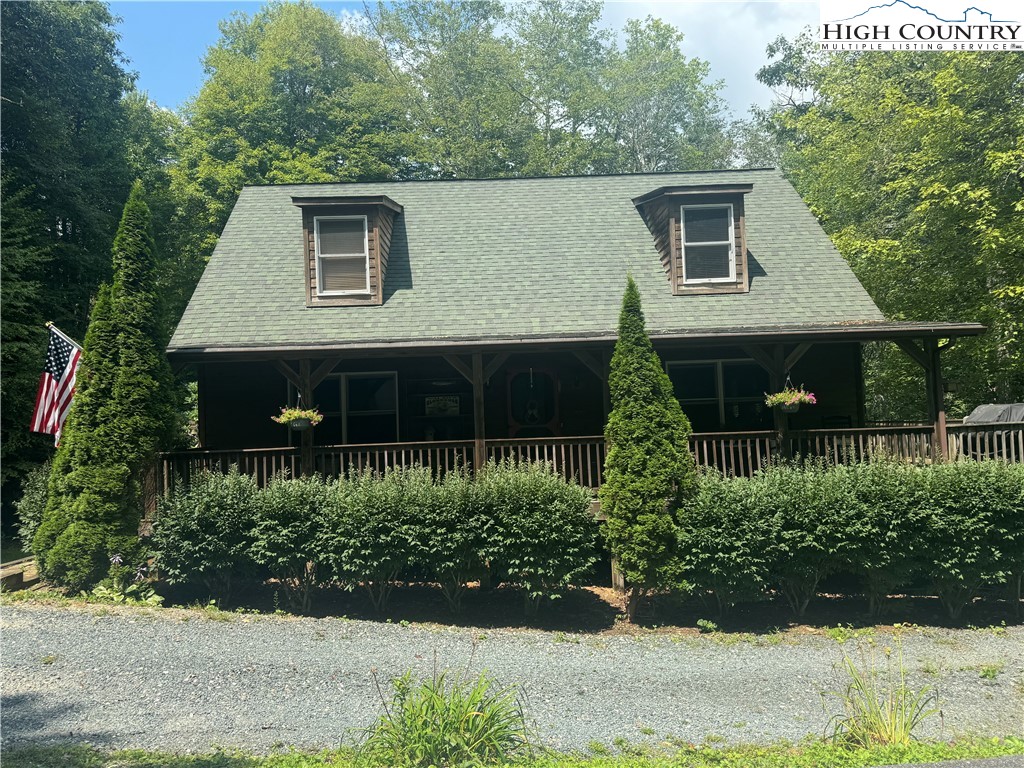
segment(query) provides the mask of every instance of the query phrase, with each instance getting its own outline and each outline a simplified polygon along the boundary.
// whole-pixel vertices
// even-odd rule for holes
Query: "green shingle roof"
[[[533,179],[262,186],[243,189],[208,266],[168,347],[172,351],[232,348],[319,345],[339,347],[377,343],[448,342],[614,334],[627,273],[631,271],[641,291],[649,331],[653,334],[724,329],[881,322],[884,318],[790,184],[775,169],[689,173]],[[752,182],[753,190],[746,198],[746,229],[752,279],[748,294],[673,296],[653,239],[631,199],[663,186]],[[292,196],[387,195],[405,208],[396,223],[381,306],[306,307],[301,214]]]

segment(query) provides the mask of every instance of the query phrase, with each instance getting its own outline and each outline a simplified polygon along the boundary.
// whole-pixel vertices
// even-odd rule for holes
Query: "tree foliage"
[[[944,356],[946,376],[957,384],[946,405],[957,416],[984,402],[1012,402],[1024,399],[1024,128],[1024,60],[1020,55],[995,56],[956,51],[941,56],[907,53],[822,54],[805,39],[791,43],[781,39],[771,51],[778,59],[759,71],[761,81],[788,91],[772,115],[777,135],[785,144],[784,163],[788,174],[881,309],[893,320],[981,321],[990,329],[980,338],[962,340]],[[921,418],[924,398],[919,372],[893,348],[883,348],[866,355],[869,408],[877,418]]]
[[[114,281],[110,289],[102,288],[93,311],[78,378],[79,388],[73,401],[51,474],[49,497],[43,519],[32,544],[42,572],[48,579],[79,589],[100,580],[110,556],[134,551],[142,505],[141,474],[159,448],[169,446],[176,432],[172,375],[157,341],[155,274],[150,215],[140,184],[136,183],[126,204],[113,248]]]
[[[617,341],[611,362],[609,381],[612,408],[604,433],[610,445],[605,465],[605,481],[600,490],[601,509],[607,517],[606,538],[630,589],[628,609],[632,618],[641,597],[651,590],[678,584],[681,568],[676,517],[681,505],[695,490],[696,466],[689,448],[690,424],[674,395],[672,385],[647,335],[639,292],[633,279],[629,276],[620,315]]]
[[[110,244],[133,179],[142,178],[154,193],[154,215],[161,258],[173,252],[165,230],[173,207],[166,192],[169,137],[177,126],[177,117],[156,107],[134,88],[118,46],[113,17],[103,3],[4,3],[0,8],[3,123],[0,150],[4,224],[2,232],[2,353],[3,375],[0,426],[0,471],[5,499],[17,497],[14,482],[51,453],[52,438],[30,434],[27,428],[48,339],[43,323],[50,320],[73,338],[83,338],[98,285],[111,279]]]

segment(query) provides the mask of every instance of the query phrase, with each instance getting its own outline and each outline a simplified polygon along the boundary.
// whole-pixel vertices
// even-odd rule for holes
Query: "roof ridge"
[[[457,178],[381,180],[377,181],[343,181],[319,182],[289,182],[258,184],[245,184],[242,188],[269,188],[303,186],[392,185],[447,183],[502,182],[529,181],[550,181],[576,179],[638,178],[706,174],[722,174],[779,171],[778,167],[770,166],[749,168],[732,168],[676,171],[662,171],[635,173],[617,173],[583,174],[548,176],[523,176],[488,178]]]

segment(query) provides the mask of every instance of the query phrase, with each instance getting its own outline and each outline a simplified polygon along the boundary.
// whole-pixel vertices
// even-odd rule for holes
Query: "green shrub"
[[[486,566],[486,554],[489,539],[494,535],[495,526],[493,517],[484,506],[483,497],[471,477],[464,471],[449,472],[437,483],[432,482],[429,470],[420,470],[416,475],[407,474],[406,480],[416,479],[409,500],[417,506],[416,523],[416,561],[438,582],[451,610],[456,613],[461,610],[462,598],[471,579],[482,574]]]
[[[846,512],[846,546],[841,555],[842,567],[863,577],[871,615],[878,615],[887,596],[900,587],[909,584],[920,570],[924,539],[922,533],[927,523],[924,512],[925,484],[925,469],[902,462],[885,460],[856,464],[846,467],[838,467],[832,471],[845,474],[850,482],[849,506]]]
[[[26,550],[30,549],[36,531],[43,517],[48,497],[48,485],[52,462],[48,460],[29,471],[22,482],[22,497],[14,504],[18,517],[18,536]]]
[[[290,606],[296,610],[308,612],[311,606],[312,591],[322,577],[323,547],[327,524],[330,499],[335,484],[332,480],[325,483],[321,476],[305,477],[290,480],[279,475],[258,496],[256,523],[251,551],[254,562],[266,567],[282,586]]]
[[[775,538],[773,573],[779,589],[796,617],[802,617],[822,578],[837,566],[846,547],[847,512],[850,508],[850,487],[845,474],[816,461],[774,465],[758,473],[753,483],[752,503],[759,518],[770,522]]]
[[[1008,596],[1018,615],[1024,607],[1021,603],[1024,580],[1024,463],[1002,464],[994,469],[1000,494],[1007,502],[998,506],[994,523],[1000,537],[1002,549],[1007,561],[1004,570],[1008,572]]]
[[[413,498],[422,503],[418,493],[420,485],[429,480],[429,472],[420,468],[388,470],[382,475],[375,472],[353,473],[333,488],[327,512],[328,530],[324,538],[324,559],[333,577],[350,589],[361,584],[366,590],[376,611],[384,611],[398,575],[415,563],[417,538],[416,511],[410,503]]]
[[[709,593],[716,602],[719,617],[726,614],[731,606],[740,601],[757,597],[763,593],[772,580],[773,552],[776,538],[772,518],[761,518],[759,506],[752,503],[752,492],[756,491],[755,481],[744,478],[726,478],[719,474],[710,472],[701,477],[697,492],[679,518],[679,537],[684,569],[684,587],[691,586],[699,593]]]
[[[605,465],[605,481],[600,491],[602,510],[606,517],[605,534],[610,549],[628,585],[627,613],[632,620],[642,598],[652,590],[679,585],[681,571],[675,513],[683,500],[694,491],[696,480],[695,462],[689,448],[690,424],[680,407],[670,381],[646,332],[639,291],[629,276],[619,319],[618,336],[611,362],[609,382],[612,409],[604,432],[610,446]]]
[[[252,476],[239,473],[235,465],[227,474],[205,472],[194,475],[189,486],[177,489],[170,498],[161,502],[158,518],[154,525],[152,541],[158,570],[171,583],[202,582],[213,597],[228,600],[234,582],[255,573],[255,563],[252,558],[259,490]]]
[[[1004,582],[1014,567],[1006,553],[1014,547],[1024,513],[1019,471],[1009,473],[999,461],[964,461],[931,466],[926,475],[926,519],[921,533],[927,544],[926,574],[931,577],[935,592],[952,619],[957,620],[985,582]]]
[[[417,684],[409,672],[392,682],[393,695],[389,701],[382,699],[384,712],[369,730],[362,749],[376,764],[420,768],[447,766],[476,766],[508,763],[530,753],[530,738],[523,709],[515,688],[498,686],[483,673],[473,681],[443,672]]]
[[[523,588],[527,615],[535,614],[542,599],[558,599],[566,587],[579,581],[596,562],[597,525],[590,511],[592,496],[590,491],[567,481],[548,464],[520,463],[509,460],[499,464],[489,463],[478,476],[480,490],[495,524],[489,544],[489,555],[510,581]]]

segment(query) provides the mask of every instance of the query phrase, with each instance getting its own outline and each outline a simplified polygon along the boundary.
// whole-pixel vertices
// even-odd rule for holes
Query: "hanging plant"
[[[768,407],[779,407],[782,412],[789,413],[793,413],[797,411],[802,404],[813,405],[817,402],[814,394],[805,390],[802,385],[798,388],[787,385],[782,391],[772,394],[766,394],[765,402]]]
[[[294,430],[303,430],[322,422],[323,416],[316,408],[307,409],[285,406],[280,409],[281,411],[278,416],[271,416],[272,420],[278,423],[287,425]]]

